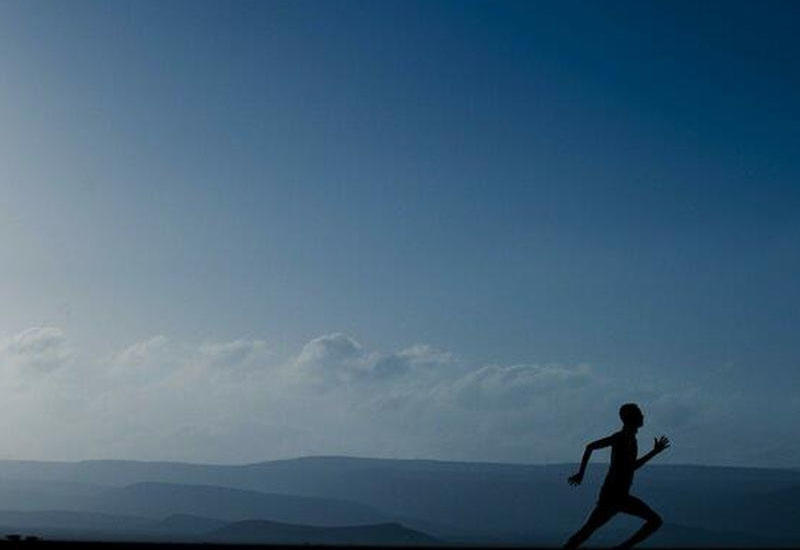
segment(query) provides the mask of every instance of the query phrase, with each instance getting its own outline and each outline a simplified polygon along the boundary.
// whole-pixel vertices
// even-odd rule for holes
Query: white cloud
[[[440,376],[446,374],[449,368],[454,365],[455,360],[452,354],[438,350],[426,345],[415,345],[398,352],[381,355],[373,353],[370,369],[373,378],[380,379],[394,379],[406,375],[413,375],[417,381],[425,380],[431,376]]]
[[[199,352],[203,361],[212,366],[230,369],[262,366],[273,357],[267,343],[263,340],[253,340],[239,339],[231,342],[208,342],[200,345]]]
[[[409,378],[413,376],[412,382],[429,382],[430,376],[443,375],[443,369],[452,364],[454,360],[451,354],[438,350],[426,345],[415,345],[397,352],[386,353],[368,352],[356,341],[349,336],[339,333],[332,333],[314,339],[307,343],[292,363],[292,367],[303,382],[310,382],[322,385],[327,389],[344,384],[393,382],[405,385],[409,383]]]
[[[457,400],[462,406],[484,410],[493,409],[516,409],[529,407],[534,400],[544,395],[551,395],[580,388],[592,381],[590,369],[585,365],[570,367],[555,365],[525,365],[503,366],[491,365],[476,370],[455,381],[453,387]]]
[[[264,340],[248,339],[193,344],[156,336],[133,344],[105,359],[86,357],[73,351],[62,331],[56,328],[35,328],[2,341],[0,355],[4,367],[0,395],[9,412],[0,418],[0,426],[17,457],[46,459],[123,458],[242,462],[310,454],[337,454],[531,462],[577,460],[580,449],[589,440],[617,429],[617,407],[625,401],[639,401],[647,414],[642,446],[656,433],[666,432],[676,443],[671,454],[684,463],[715,455],[707,448],[710,441],[723,441],[742,414],[740,402],[686,382],[671,385],[656,377],[637,376],[633,381],[596,366],[559,364],[471,365],[450,353],[421,344],[389,352],[371,350],[346,334],[334,333],[312,339],[293,356],[279,359]],[[792,424],[774,428],[775,435],[797,434]],[[789,446],[781,456],[800,456],[798,446]],[[753,456],[744,444],[734,451],[744,458]],[[735,462],[735,456],[720,456],[722,461]],[[747,411],[758,407],[748,402]]]
[[[11,375],[38,374],[49,373],[68,364],[73,356],[72,350],[68,347],[64,334],[60,329],[53,327],[35,327],[26,330],[12,337],[0,342],[0,360],[6,369],[12,371]]]
[[[167,338],[162,335],[157,335],[150,338],[132,345],[124,349],[115,355],[112,360],[112,364],[124,366],[137,366],[152,361],[154,355],[165,348],[168,343]]]
[[[346,383],[354,379],[362,377],[366,372],[367,367],[362,346],[357,342],[348,336],[340,333],[333,333],[313,339],[304,346],[294,362],[294,366],[300,375],[312,381],[328,384]]]

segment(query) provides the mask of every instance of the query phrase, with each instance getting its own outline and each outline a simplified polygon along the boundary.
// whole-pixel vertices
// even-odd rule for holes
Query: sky
[[[57,460],[112,458],[238,463],[319,454],[536,463],[578,461],[584,443],[617,429],[619,404],[637,400],[646,414],[639,448],[663,432],[674,441],[663,462],[799,467],[800,301],[800,43],[798,3],[678,2],[156,2],[0,1],[0,379],[2,458]]]

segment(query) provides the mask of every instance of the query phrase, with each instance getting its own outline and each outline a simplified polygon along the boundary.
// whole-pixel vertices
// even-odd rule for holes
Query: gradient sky
[[[800,215],[800,5],[795,3],[293,2],[0,2],[0,331],[1,397],[15,410],[0,423],[9,443],[0,456],[38,459],[131,458],[243,462],[302,454],[345,454],[532,462],[577,460],[584,441],[614,429],[618,403],[637,398],[649,416],[644,435],[665,431],[676,442],[668,461],[800,467],[800,397]]]

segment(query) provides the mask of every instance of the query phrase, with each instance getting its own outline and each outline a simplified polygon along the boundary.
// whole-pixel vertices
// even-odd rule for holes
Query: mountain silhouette
[[[562,481],[576,469],[573,464],[532,465],[401,460],[337,457],[313,457],[234,466],[122,461],[91,461],[76,463],[0,461],[0,510],[64,510],[144,517],[155,523],[177,513],[229,522],[252,519],[311,525],[346,525],[396,522],[446,541],[482,544],[559,545],[584,518],[595,497],[606,466],[590,463],[583,486],[577,491]],[[741,540],[743,545],[764,546],[751,541],[769,538],[769,545],[800,545],[800,470],[678,465],[652,465],[642,470],[635,480],[636,491],[668,518],[668,523],[652,538],[652,546],[674,546],[712,539]],[[228,501],[236,514],[225,513]],[[283,515],[266,515],[271,509]]]
[[[243,542],[277,544],[329,544],[398,545],[433,544],[439,541],[423,533],[406,528],[398,523],[337,527],[321,527],[290,524],[260,520],[249,520],[230,524],[211,533],[209,539],[233,542]]]
[[[153,522],[143,517],[117,515],[102,513],[61,510],[44,510],[42,511],[0,511],[0,525],[7,526],[13,526],[17,528],[42,528],[98,530],[125,530],[132,531],[149,528]]]
[[[153,529],[175,534],[194,535],[199,535],[206,534],[221,528],[229,523],[218,519],[185,514],[173,514],[154,524]]]
[[[120,488],[107,490],[91,500],[92,508],[114,514],[122,514],[161,518],[176,514],[206,517],[228,521],[251,519],[267,519],[283,522],[325,526],[367,524],[386,520],[386,516],[370,507],[361,504],[334,499],[265,493],[255,491],[207,485],[188,485],[148,482],[143,482]]]

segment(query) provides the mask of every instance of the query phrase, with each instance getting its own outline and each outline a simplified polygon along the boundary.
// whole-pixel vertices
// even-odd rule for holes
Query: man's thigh
[[[619,511],[627,514],[632,515],[651,521],[657,521],[661,519],[659,515],[640,499],[632,495],[628,495],[620,502]]]
[[[590,529],[592,530],[598,528],[606,523],[619,511],[617,507],[601,502],[600,501],[591,513],[584,526],[584,529]]]

